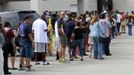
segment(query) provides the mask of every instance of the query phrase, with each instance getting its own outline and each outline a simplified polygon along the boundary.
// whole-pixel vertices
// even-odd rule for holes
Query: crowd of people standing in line
[[[14,34],[13,29],[12,31],[12,26],[9,22],[5,22],[4,27],[1,23],[0,26],[0,59],[1,57],[0,64],[1,62],[0,69],[0,75],[8,74],[12,74],[9,71],[9,69],[16,70],[18,69],[15,67],[15,47],[20,53],[20,61],[19,70],[21,70],[32,71],[31,67],[32,67],[31,63],[31,59],[32,59],[34,54],[35,65],[39,65],[40,64],[38,60],[39,58],[39,53],[41,54],[42,58],[43,65],[47,65],[51,64],[46,60],[46,55],[47,51],[50,55],[53,55],[52,47],[52,43],[53,37],[52,39],[53,33],[53,29],[55,34],[56,40],[56,60],[60,61],[62,63],[66,63],[72,61],[73,61],[78,58],[80,58],[80,61],[84,61],[84,56],[85,56],[89,55],[85,52],[90,52],[89,56],[94,58],[95,59],[102,60],[104,59],[104,55],[109,56],[113,55],[111,54],[109,46],[110,46],[111,39],[126,32],[126,26],[128,26],[128,35],[132,36],[132,27],[134,24],[134,12],[130,15],[127,13],[117,11],[111,12],[104,11],[100,14],[96,12],[88,12],[88,11],[84,14],[79,14],[81,15],[77,16],[68,12],[62,12],[54,14],[50,13],[47,11],[39,18],[34,21],[33,21],[31,16],[26,16],[23,21],[19,26],[17,29],[17,34]],[[10,54],[11,64],[12,62],[12,68],[8,68],[8,58]],[[65,54],[66,50],[68,50],[69,56],[69,60],[67,60]],[[77,51],[78,49],[78,53],[77,55]],[[15,37],[15,42],[14,40]]]

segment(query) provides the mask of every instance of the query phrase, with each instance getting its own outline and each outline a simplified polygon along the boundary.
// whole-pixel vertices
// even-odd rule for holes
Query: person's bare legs
[[[31,67],[31,58],[28,58],[27,56],[26,61],[26,67],[29,68]]]
[[[20,65],[24,64],[23,63],[23,57],[20,57]]]
[[[86,52],[89,52],[88,47],[88,45],[85,45],[85,48]]]
[[[50,44],[48,44],[48,52],[50,56],[53,56],[52,48]]]
[[[46,61],[46,52],[44,52],[43,51],[42,56],[43,65],[49,65],[50,63]]]
[[[59,57],[62,58],[62,50],[61,52],[62,48],[59,53]]]
[[[61,58],[65,59],[65,48],[67,47],[63,46],[62,45],[61,52]]]
[[[68,48],[69,58],[72,58],[71,52],[71,48],[69,46]]]
[[[46,60],[46,53],[44,51],[42,54],[42,58],[43,64]]]
[[[38,52],[35,52],[35,63],[37,66],[38,62]]]
[[[15,68],[15,56],[11,56],[13,57],[10,57],[12,66],[12,68]]]
[[[92,53],[93,45],[91,43],[89,46],[89,53],[90,51],[89,57],[92,58]]]
[[[24,60],[25,62],[25,57],[21,57],[20,59],[20,63],[19,70],[24,70],[23,67],[25,65]]]
[[[124,33],[126,33],[126,27],[124,26],[123,25]]]

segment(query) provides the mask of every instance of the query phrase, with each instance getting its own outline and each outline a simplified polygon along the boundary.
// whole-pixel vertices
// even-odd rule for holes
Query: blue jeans
[[[120,33],[120,29],[121,23],[117,23],[117,27],[118,33]]]
[[[132,25],[130,24],[128,24],[128,35],[130,35],[131,37],[132,33]]]
[[[84,35],[83,41],[82,42],[83,44],[82,45],[83,53],[85,56],[86,52],[86,48],[85,50],[86,43],[87,33],[82,34]]]
[[[112,37],[115,38],[115,27],[112,27]]]
[[[82,56],[83,56],[83,54],[82,43],[82,39],[78,40],[74,40],[74,47],[72,51],[72,57],[75,57],[76,53],[76,49],[78,46],[79,50],[79,55]]]
[[[102,43],[100,43],[99,38],[100,37],[93,37],[93,42],[94,54],[94,58],[97,58],[102,59],[103,58],[103,54]]]

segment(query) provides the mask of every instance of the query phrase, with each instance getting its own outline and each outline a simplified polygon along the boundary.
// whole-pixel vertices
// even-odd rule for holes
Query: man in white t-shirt
[[[38,53],[42,53],[43,65],[48,65],[49,64],[46,60],[46,58],[45,60],[46,54],[45,55],[46,51],[47,47],[46,49],[48,42],[49,44],[49,39],[47,34],[48,30],[47,23],[45,21],[45,16],[43,15],[42,14],[41,18],[38,19],[34,21],[32,28],[32,29],[34,33],[35,48],[35,63],[36,65],[40,64],[36,61],[38,61]]]
[[[121,20],[121,16],[119,12],[117,12],[116,20],[117,24],[117,28],[119,34],[120,32]]]

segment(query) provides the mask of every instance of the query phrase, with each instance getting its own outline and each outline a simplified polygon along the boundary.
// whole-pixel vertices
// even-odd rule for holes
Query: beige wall
[[[38,11],[39,14],[43,14],[41,13],[46,10],[54,11],[58,11],[65,10],[77,12],[79,10],[77,8],[79,7],[80,8],[79,11],[82,12],[86,11],[87,10],[97,10],[97,0],[79,0],[80,1],[82,2],[79,2],[81,4],[77,4],[78,2],[77,3],[78,0],[57,0],[59,1],[55,0],[32,0],[30,1],[31,5],[30,5],[32,10],[34,10]],[[82,4],[83,1],[84,4]],[[80,7],[81,6],[83,7]]]
[[[31,7],[32,11],[33,9],[38,11],[40,15],[41,13],[42,15],[42,12],[46,10],[55,11],[67,10],[71,10],[71,4],[76,4],[77,1],[75,0],[57,0],[59,1],[55,0],[31,0]],[[75,9],[74,6],[73,9]],[[33,4],[34,4],[34,5],[33,6]],[[35,8],[34,9],[34,7],[35,7]]]
[[[11,2],[5,3],[2,7],[3,12],[4,11],[17,10],[29,10],[30,8],[30,2],[28,1],[17,1],[15,2]]]
[[[97,8],[97,0],[80,0],[83,1],[84,4],[81,3],[81,1],[79,5],[77,2],[79,0],[57,0],[59,1],[55,0],[32,0],[30,1],[19,1],[6,3],[2,6],[2,10],[4,11],[17,10],[36,10],[39,14],[43,14],[41,13],[46,10],[54,11],[58,11],[65,10],[77,12],[78,11],[78,7],[79,7],[79,11],[81,11],[81,13],[82,13],[87,10],[96,10]],[[80,6],[83,5],[83,7]]]
[[[79,0],[77,1],[78,7],[78,14],[80,14],[84,13],[84,0]]]
[[[57,0],[59,1],[55,0],[33,0],[29,1],[19,1],[6,3],[2,6],[0,6],[0,12],[1,10],[3,11],[18,10],[28,10],[32,9],[30,10],[36,10],[39,14],[43,14],[41,13],[46,10],[55,11],[65,10],[74,11],[78,11],[77,6],[78,8],[77,1],[78,0]],[[113,0],[114,7],[115,11],[117,9],[123,11],[129,11],[134,10],[134,0]],[[97,0],[84,0],[84,9],[79,9],[84,11],[81,12],[88,10],[90,11],[91,10],[97,10]]]
[[[85,11],[89,10],[90,11],[97,10],[97,0],[85,0],[85,1],[84,5],[85,3],[84,10]]]
[[[31,0],[30,3],[30,9],[34,10],[39,11],[38,8],[38,0]]]
[[[115,11],[116,9],[122,11],[129,12],[133,10],[134,10],[134,0],[113,0],[114,7]]]

